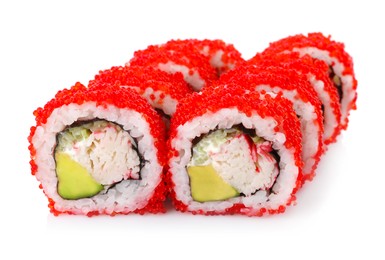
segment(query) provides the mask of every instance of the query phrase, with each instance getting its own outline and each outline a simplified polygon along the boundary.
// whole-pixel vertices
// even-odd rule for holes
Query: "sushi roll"
[[[149,212],[156,213],[165,211],[163,204],[166,190],[163,179],[163,168],[165,164],[165,128],[161,118],[149,104],[134,91],[112,86],[103,90],[92,90],[78,83],[70,89],[66,89],[58,92],[55,97],[42,108],[38,108],[34,113],[36,117],[36,126],[32,126],[29,138],[31,159],[30,161],[32,173],[40,183],[40,187],[48,198],[50,211],[56,215],[63,213],[84,215],[91,216],[101,214],[110,214],[108,215]]]
[[[256,92],[251,92],[232,84],[217,87],[198,93],[194,94],[178,105],[177,110],[171,122],[169,144],[168,178],[175,207],[178,211],[209,215],[222,214],[242,214],[252,216],[261,216],[267,213],[273,214],[284,212],[286,207],[294,202],[296,193],[301,183],[301,139],[300,124],[290,102],[279,95],[262,95]]]
[[[130,66],[153,67],[171,74],[179,72],[183,74],[184,79],[195,91],[199,91],[206,86],[207,86],[217,79],[216,71],[210,64],[209,60],[197,50],[185,45],[174,45],[165,43],[165,44],[148,46],[145,50],[139,50],[134,53],[134,57],[125,66]]]
[[[205,40],[191,39],[186,40],[173,40],[169,41],[166,45],[171,46],[181,46],[190,47],[193,51],[198,50],[198,52],[202,54],[208,58],[210,63],[212,67],[216,69],[218,77],[222,74],[232,69],[236,66],[245,62],[241,54],[232,44],[228,44],[223,41],[218,39],[214,40],[204,39]]]
[[[295,112],[300,120],[302,136],[302,159],[304,163],[303,170],[304,180],[312,180],[315,174],[316,169],[323,151],[323,120],[321,104],[314,89],[309,84],[306,77],[297,73],[296,71],[277,67],[259,67],[255,65],[240,66],[222,76],[220,82],[222,84],[234,83],[250,91],[263,91],[276,93],[280,93],[292,102]]]
[[[301,57],[298,53],[293,52],[291,53],[282,53],[271,56],[265,55],[257,55],[252,59],[248,61],[251,64],[255,64],[263,67],[278,66],[283,68],[295,70],[298,73],[306,76],[310,84],[317,93],[317,95],[322,104],[322,112],[324,119],[324,133],[323,138],[325,145],[335,142],[337,137],[341,131],[340,123],[341,117],[341,112],[338,93],[327,73],[328,66],[324,61],[311,58],[308,54]]]
[[[350,55],[345,51],[345,47],[343,43],[337,42],[331,39],[331,36],[326,37],[320,33],[310,33],[306,36],[301,34],[288,37],[272,43],[271,42],[268,48],[264,50],[262,54],[271,55],[283,52],[298,52],[301,56],[307,54],[314,58],[325,61],[328,65],[328,73],[339,95],[339,99],[341,110],[341,125],[342,129],[346,129],[348,125],[348,118],[350,111],[356,109],[357,89],[357,81],[354,74],[353,61]]]
[[[161,70],[150,67],[146,67],[132,66],[128,67],[120,66],[115,66],[108,70],[101,71],[96,75],[94,79],[89,82],[89,87],[103,89],[105,85],[108,86],[112,84],[118,85],[122,88],[129,88],[135,91],[148,101],[163,117],[169,119],[173,114],[179,101],[192,93],[193,91],[184,80],[182,74],[178,73],[174,74],[169,74]]]

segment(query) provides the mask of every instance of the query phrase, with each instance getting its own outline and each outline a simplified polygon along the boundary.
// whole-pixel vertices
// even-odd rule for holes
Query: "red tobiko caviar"
[[[29,144],[31,173],[39,182],[39,187],[48,199],[48,206],[52,215],[69,214],[82,214],[87,216],[127,214],[164,213],[166,209],[163,203],[169,195],[177,211],[206,215],[240,214],[259,217],[269,214],[285,213],[287,206],[296,205],[296,193],[306,181],[312,181],[325,144],[334,143],[341,130],[347,128],[350,110],[356,109],[357,83],[353,68],[353,60],[345,50],[345,45],[319,33],[290,36],[272,43],[261,53],[246,62],[236,47],[221,40],[195,39],[171,40],[163,44],[149,46],[145,49],[136,51],[130,61],[124,66],[116,66],[98,73],[87,87],[77,82],[72,88],[59,91],[51,101],[33,111],[37,125],[30,127]],[[134,146],[138,157],[140,170],[147,169],[147,174],[139,175],[139,182],[129,182],[130,186],[138,184],[152,188],[142,200],[135,201],[133,208],[116,199],[114,207],[94,207],[90,204],[85,208],[68,202],[79,198],[66,198],[59,194],[59,180],[55,184],[51,179],[59,179],[59,171],[51,165],[58,167],[56,148],[60,146],[58,135],[71,128],[93,120],[102,121],[111,115],[115,119],[108,123],[118,123],[131,137],[129,144]],[[272,185],[253,189],[254,193],[248,193],[237,188],[237,184],[222,183],[217,188],[232,191],[221,198],[205,198],[200,200],[193,196],[193,180],[188,169],[193,158],[195,146],[203,139],[211,144],[211,133],[227,134],[227,130],[232,133],[247,135],[249,149],[254,151],[250,168],[254,169],[259,160],[253,145],[264,145],[270,149],[264,153],[267,159],[265,164],[273,167],[272,173],[258,170],[258,174],[268,174]],[[103,183],[103,193],[80,197],[96,204],[103,194],[119,192],[126,183],[122,181],[124,185]],[[132,112],[136,115],[127,125],[120,119]],[[146,176],[151,176],[153,167],[158,175],[153,182],[146,182]],[[88,131],[83,131],[80,136],[87,138]],[[213,151],[203,154],[211,159]],[[148,158],[158,160],[153,165]],[[228,165],[233,170],[237,170],[234,165]],[[75,140],[72,146],[78,148]],[[144,151],[149,145],[151,151]],[[171,117],[170,131],[167,132]],[[143,137],[140,129],[145,129]],[[135,196],[142,193],[131,193]],[[215,202],[221,204],[217,208]]]
[[[163,113],[170,116],[174,113],[176,104],[181,100],[192,93],[193,91],[183,79],[183,75],[181,73],[169,74],[161,70],[149,67],[132,66],[128,67],[117,66],[105,71],[100,71],[98,75],[96,75],[94,79],[89,82],[89,88],[98,89],[102,89],[109,85],[115,85],[124,88],[129,88],[134,90],[147,100],[155,108],[162,109]],[[173,101],[169,101],[170,97]]]
[[[297,73],[305,75],[312,85],[308,85],[308,87],[313,87],[317,92],[318,97],[322,103],[324,111],[325,110],[331,111],[328,113],[323,113],[325,120],[325,128],[324,143],[329,144],[335,142],[337,137],[341,131],[341,127],[340,123],[341,119],[341,110],[339,100],[339,96],[337,91],[329,77],[328,72],[328,66],[324,61],[315,59],[308,55],[301,56],[295,52],[289,53],[281,53],[273,55],[264,54],[266,55],[258,54],[248,61],[249,64],[254,64],[260,67],[272,67],[276,66],[291,70],[295,70]],[[323,82],[321,90],[318,82],[313,83],[314,80]]]
[[[151,45],[145,50],[136,51],[133,58],[126,64],[128,66],[153,67],[172,74],[178,72],[182,73],[186,82],[191,85],[194,90],[198,91],[207,86],[217,79],[217,77],[215,69],[211,67],[209,60],[202,54],[188,46],[176,44],[166,44],[162,45]]]
[[[172,49],[176,46],[181,46],[185,48],[191,48],[192,51],[197,51],[207,57],[212,67],[216,69],[218,77],[223,73],[228,71],[232,69],[236,66],[245,62],[241,54],[232,44],[228,44],[221,40],[212,40],[206,39],[202,40],[194,39],[188,39],[186,40],[172,40],[166,43],[165,47]]]
[[[310,33],[306,36],[301,34],[287,37],[271,43],[268,48],[264,50],[263,54],[267,55],[280,53],[286,50],[293,50],[293,48],[315,47],[321,50],[325,50],[329,52],[331,57],[335,57],[344,64],[345,68],[345,73],[351,74],[353,71],[353,61],[349,54],[345,51],[345,47],[343,43],[337,42],[331,39],[330,35],[326,37],[321,33]]]
[[[273,97],[269,94],[263,95],[254,91],[248,91],[241,87],[231,83],[206,89],[200,93],[196,93],[185,99],[183,103],[179,104],[176,112],[171,120],[170,135],[168,140],[169,152],[169,169],[167,179],[169,183],[171,190],[170,194],[176,209],[183,212],[187,211],[196,214],[214,215],[223,214],[242,214],[252,216],[261,216],[267,211],[266,207],[255,206],[259,208],[255,210],[252,206],[241,203],[235,203],[228,207],[222,210],[217,210],[213,208],[212,210],[197,209],[198,205],[194,205],[193,207],[181,197],[186,195],[176,193],[176,185],[175,180],[182,178],[176,176],[187,173],[177,171],[171,166],[179,161],[178,155],[179,151],[175,149],[175,142],[182,142],[178,139],[180,135],[180,127],[202,116],[210,116],[223,109],[228,109],[235,108],[240,112],[249,116],[258,115],[263,118],[274,118],[277,123],[277,130],[285,134],[286,137],[284,145],[287,149],[293,152],[293,162],[298,170],[297,180],[293,182],[294,186],[290,188],[290,195],[281,207],[277,206],[275,211],[274,209],[269,213],[283,213],[286,205],[292,202],[293,195],[298,189],[302,182],[302,176],[301,169],[302,165],[301,156],[301,139],[300,124],[298,119],[292,108],[292,103],[279,94]]]
[[[348,125],[348,118],[350,111],[356,109],[357,89],[357,79],[356,81],[353,65],[353,59],[345,50],[345,44],[332,40],[330,35],[326,37],[321,33],[310,33],[307,35],[300,34],[287,37],[272,43],[261,53],[264,55],[273,55],[284,52],[291,51],[307,53],[313,57],[319,59],[326,61],[330,68],[330,77],[334,79],[335,75],[339,77],[336,82],[336,87],[340,93],[342,117],[341,125],[342,129],[346,129]],[[342,64],[342,71],[338,72],[335,68],[340,66],[336,66],[336,61]],[[315,50],[321,51],[325,53],[316,53]],[[341,80],[344,75],[345,79]]]
[[[323,152],[323,119],[321,105],[316,92],[307,80],[306,76],[298,74],[295,70],[291,70],[279,67],[267,67],[255,65],[244,65],[246,66],[241,66],[223,75],[219,81],[223,84],[232,83],[240,86],[249,91],[258,91],[261,89],[269,88],[271,92],[278,93],[282,92],[284,96],[293,102],[300,101],[303,103],[310,103],[314,110],[315,118],[310,122],[310,119],[303,119],[302,128],[306,127],[310,123],[317,129],[315,136],[308,136],[307,129],[303,130],[304,152],[302,155],[305,163],[304,168],[304,180],[311,180],[315,173],[318,163]],[[312,145],[313,153],[309,153],[304,146],[307,145]],[[317,147],[313,147],[316,143]]]
[[[145,120],[148,124],[149,132],[153,138],[156,151],[157,160],[162,168],[166,162],[165,135],[165,127],[161,118],[153,108],[141,97],[133,90],[122,88],[118,85],[112,85],[106,86],[102,89],[88,88],[77,82],[72,88],[59,91],[52,100],[51,100],[42,108],[36,109],[34,113],[36,117],[36,126],[32,127],[28,140],[30,143],[29,147],[31,159],[30,164],[32,173],[42,183],[38,186],[43,189],[44,194],[48,197],[50,211],[55,215],[64,214],[80,214],[68,209],[60,210],[54,205],[58,202],[53,198],[59,195],[51,196],[46,192],[53,189],[46,183],[42,179],[46,172],[44,164],[40,169],[40,164],[36,164],[37,150],[43,141],[39,139],[39,135],[50,117],[54,115],[56,109],[75,104],[95,103],[97,107],[105,108],[108,106],[135,111],[139,113]],[[132,212],[141,214],[148,212],[152,213],[165,212],[163,204],[166,194],[166,188],[163,178],[163,173],[161,173],[160,181],[155,187],[153,193],[144,206],[140,209],[135,210]],[[121,212],[112,211],[102,210],[91,211],[86,214],[88,216],[94,216],[100,214],[108,214],[112,215],[119,214],[127,214],[126,211]],[[40,157],[39,162],[42,162]],[[46,156],[53,156],[51,154]]]

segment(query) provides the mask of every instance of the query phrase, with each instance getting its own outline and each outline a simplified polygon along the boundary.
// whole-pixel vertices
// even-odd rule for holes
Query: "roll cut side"
[[[280,96],[261,95],[257,93],[247,93],[241,88],[232,84],[208,90],[187,99],[179,106],[171,122],[169,145],[170,145],[169,172],[168,176],[172,188],[171,195],[178,210],[202,214],[224,214],[235,213],[260,216],[268,212],[273,214],[283,212],[286,206],[291,204],[295,198],[294,194],[300,185],[302,176],[301,171],[302,163],[300,158],[301,148],[301,138],[299,122],[293,110],[290,102]]]
[[[70,89],[61,91],[49,102],[42,108],[35,110],[37,126],[31,128],[30,145],[32,172],[41,183],[41,187],[49,199],[50,210],[55,214],[65,213],[74,214],[81,214],[91,216],[97,214],[119,214],[153,212],[163,212],[164,208],[162,203],[165,198],[165,187],[163,181],[163,176],[165,136],[165,127],[160,117],[150,106],[146,101],[133,91],[116,87],[112,87],[103,91],[94,90],[84,87],[79,83]]]

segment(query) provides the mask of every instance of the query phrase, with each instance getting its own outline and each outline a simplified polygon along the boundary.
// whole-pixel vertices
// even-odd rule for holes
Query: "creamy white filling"
[[[99,183],[103,185],[110,185],[128,179],[139,179],[140,163],[140,157],[135,149],[136,144],[127,131],[123,131],[121,127],[110,122],[102,121],[98,120],[69,128],[58,134],[58,144],[56,148],[56,153],[61,152],[69,154],[72,159],[87,169],[88,173]]]
[[[220,130],[213,132],[206,136],[193,147],[193,156],[188,166],[199,166],[212,165],[215,170],[222,179],[233,187],[239,192],[247,196],[261,189],[269,189],[273,184],[275,179],[278,174],[278,167],[274,157],[268,153],[271,149],[271,143],[260,139],[255,143],[250,137],[238,130],[232,129]]]

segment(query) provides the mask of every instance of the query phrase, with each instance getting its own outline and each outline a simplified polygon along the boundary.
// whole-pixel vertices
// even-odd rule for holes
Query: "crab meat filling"
[[[140,179],[141,161],[142,161],[137,149],[137,144],[127,131],[123,130],[121,126],[114,123],[103,120],[93,120],[95,121],[78,122],[65,129],[57,135],[57,143],[54,153],[56,165],[56,172],[58,179],[58,194],[65,199],[75,199],[91,197],[104,190],[106,192],[114,185],[124,180],[133,179]]]
[[[272,148],[272,143],[257,136],[237,128],[221,129],[213,131],[198,140],[192,150],[192,157],[187,166],[187,170],[190,178],[191,193],[194,200],[203,202],[207,201],[224,200],[232,197],[253,195],[257,190],[269,190],[274,184],[279,172],[279,158],[276,152]]]

